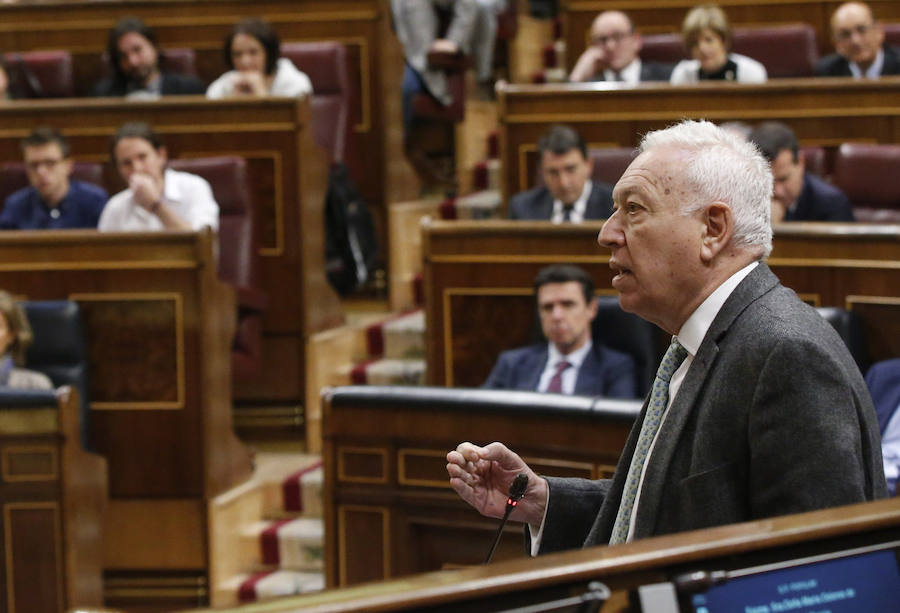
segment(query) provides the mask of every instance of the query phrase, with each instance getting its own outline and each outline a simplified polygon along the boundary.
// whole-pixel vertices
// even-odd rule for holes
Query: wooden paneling
[[[346,585],[456,566],[481,564],[498,522],[477,515],[450,490],[446,469],[446,453],[464,439],[481,444],[503,440],[542,474],[591,478],[605,476],[616,462],[641,402],[621,402],[631,414],[611,416],[537,406],[514,415],[494,409],[479,399],[464,407],[448,407],[437,401],[425,407],[412,406],[400,397],[387,395],[376,402],[353,401],[341,395],[341,387],[324,397],[323,457],[325,465],[326,568],[329,586]],[[521,526],[511,524],[495,559],[524,556]]]
[[[567,62],[569,71],[586,47],[591,23],[596,15],[605,10],[621,10],[630,15],[638,32],[645,34],[680,33],[684,15],[698,3],[687,0],[562,0],[562,13]],[[720,0],[716,3],[725,10],[732,27],[746,27],[806,22],[815,28],[821,55],[833,51],[829,24],[831,15],[843,0],[758,0],[750,3],[745,0]],[[877,17],[885,22],[900,22],[900,5],[893,0],[867,0]]]
[[[535,222],[482,221],[432,222],[424,227],[426,316],[429,333],[426,338],[427,377],[430,384],[453,386],[478,386],[485,380],[500,351],[525,344],[535,313],[531,285],[540,267],[556,263],[577,263],[590,272],[600,294],[616,294],[611,285],[612,273],[608,266],[609,252],[596,244],[601,222],[557,225]],[[861,312],[867,327],[869,352],[872,360],[900,356],[900,264],[900,225],[796,223],[775,226],[774,248],[768,263],[784,284],[818,306],[836,306]]]
[[[91,439],[93,447],[108,460],[110,504],[105,569],[187,570],[204,574],[207,566],[206,501],[250,474],[250,456],[233,433],[231,417],[230,352],[236,310],[233,290],[217,279],[213,233],[106,233],[72,230],[36,232],[5,232],[0,237],[0,286],[26,299],[73,299],[83,307],[91,380]]]
[[[279,600],[265,605],[269,613],[291,613],[302,611],[329,613],[411,611],[446,613],[458,611],[504,611],[518,607],[529,608],[555,600],[583,595],[592,581],[600,581],[613,592],[603,611],[630,611],[628,593],[653,584],[674,589],[673,579],[694,571],[737,571],[729,575],[741,578],[743,569],[769,564],[787,565],[803,561],[814,561],[815,556],[850,555],[857,547],[878,547],[900,538],[900,498],[880,501],[648,539],[613,547],[598,547],[543,556],[536,559],[509,560],[495,564],[416,576]],[[259,605],[247,605],[227,610],[236,612],[259,610]],[[578,600],[563,608],[546,610],[577,610]],[[855,585],[866,587],[865,578]],[[849,587],[839,583],[834,589]],[[760,600],[769,601],[766,593]]]
[[[101,58],[106,48],[108,32],[122,16],[139,15],[157,32],[161,47],[195,49],[197,72],[209,84],[226,70],[222,48],[225,37],[235,23],[246,17],[263,17],[272,23],[283,42],[335,40],[346,44],[353,61],[353,76],[361,102],[353,110],[354,134],[359,152],[383,152],[382,66],[380,59],[382,20],[389,19],[381,0],[323,0],[315,2],[284,0],[256,0],[249,2],[238,0],[117,0],[98,2],[87,0],[42,0],[38,2],[5,3],[0,8],[0,48],[11,51],[62,49],[73,52],[75,82],[79,95],[87,95],[103,73]],[[379,208],[384,198],[382,155],[369,155],[353,165],[368,202]]]
[[[502,187],[506,196],[533,186],[536,166],[536,141],[553,123],[566,123],[577,129],[590,148],[637,146],[643,133],[666,127],[685,118],[722,122],[739,120],[752,123],[764,120],[784,121],[793,128],[802,144],[833,147],[848,141],[880,143],[900,143],[900,76],[872,81],[847,78],[785,79],[757,85],[710,83],[673,87],[666,84],[643,84],[633,87],[617,83],[542,85],[507,85],[500,89],[500,154],[503,172]]]
[[[340,305],[324,274],[324,235],[322,215],[327,178],[327,158],[312,141],[308,101],[289,99],[210,101],[192,97],[176,97],[144,103],[107,99],[13,102],[0,107],[0,162],[20,160],[19,142],[35,125],[48,124],[57,127],[70,139],[76,159],[106,163],[107,185],[116,190],[122,185],[108,161],[108,141],[116,129],[126,121],[141,119],[154,126],[166,143],[170,157],[201,157],[228,154],[249,159],[249,175],[256,205],[257,227],[262,229],[260,283],[269,298],[264,317],[264,352],[268,364],[278,364],[280,368],[265,368],[260,381],[236,387],[236,398],[246,403],[303,405],[305,339],[315,332],[343,322]],[[180,339],[160,333],[160,326],[168,330],[182,307],[171,295],[142,295],[138,286],[126,298],[114,302],[84,296],[85,317],[107,323],[98,329],[108,338],[114,332],[119,344],[105,344],[102,355],[117,356],[117,362],[135,361],[132,342],[118,324],[124,321],[138,323],[144,350],[138,359],[168,359]],[[112,402],[123,395],[177,406],[185,393],[177,370],[184,364],[157,362],[159,380],[121,380],[121,388],[91,391],[95,400]],[[122,368],[123,364],[97,364],[98,368]]]
[[[0,500],[0,520],[3,557],[0,561],[0,613],[61,612],[72,608],[102,605],[102,548],[103,518],[106,505],[106,464],[102,458],[85,452],[80,446],[78,396],[71,388],[63,387],[55,395],[51,391],[27,406],[20,406],[7,396],[17,394],[6,390],[0,396],[0,413],[16,419],[21,428],[8,428],[9,420],[0,425]],[[45,419],[44,412],[52,413],[52,419]]]

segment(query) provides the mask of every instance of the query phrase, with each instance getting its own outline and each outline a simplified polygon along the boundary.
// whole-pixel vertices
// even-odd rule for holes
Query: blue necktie
[[[652,443],[660,426],[669,398],[669,380],[687,356],[687,351],[674,337],[660,364],[652,388],[648,406],[628,472],[622,497],[609,543],[612,545],[626,542],[632,514],[643,467]]]

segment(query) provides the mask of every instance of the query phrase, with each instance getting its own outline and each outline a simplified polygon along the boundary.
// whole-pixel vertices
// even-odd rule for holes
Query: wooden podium
[[[89,355],[90,444],[108,460],[110,501],[105,528],[106,604],[129,604],[131,596],[188,607],[206,601],[208,564],[207,500],[248,476],[251,468],[249,454],[233,433],[231,411],[230,352],[235,320],[234,291],[217,278],[213,233],[153,233],[103,234],[92,231],[46,231],[38,232],[4,232],[0,237],[0,286],[23,300],[68,299],[80,303]],[[191,585],[189,590],[172,590],[172,585]],[[183,594],[167,602],[161,594]]]

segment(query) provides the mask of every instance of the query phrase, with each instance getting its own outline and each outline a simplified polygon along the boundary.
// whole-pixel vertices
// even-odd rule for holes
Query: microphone
[[[502,531],[512,511],[518,504],[524,495],[526,491],[529,479],[527,475],[519,472],[516,476],[510,486],[504,515],[499,526],[493,543],[489,551],[484,564],[489,564],[502,535]]]

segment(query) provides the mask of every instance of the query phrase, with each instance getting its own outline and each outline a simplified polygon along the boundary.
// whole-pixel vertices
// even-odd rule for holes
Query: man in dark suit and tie
[[[882,450],[885,474],[888,481],[889,492],[896,495],[898,477],[900,473],[900,358],[896,358],[874,363],[866,374],[866,382],[872,397],[876,412],[882,437]]]
[[[831,33],[836,52],[824,57],[817,62],[815,69],[816,76],[839,76],[859,78],[878,78],[885,75],[900,75],[900,50],[884,43],[885,34],[882,26],[875,18],[870,7],[863,2],[847,2],[837,8],[831,17]]]
[[[527,220],[549,220],[554,223],[579,222],[589,219],[605,219],[612,211],[612,191],[609,185],[591,180],[593,164],[587,153],[586,145],[578,133],[570,127],[562,125],[554,125],[538,140],[538,151],[540,158],[540,172],[545,185],[515,195],[510,199],[509,212],[510,219]]]
[[[540,270],[534,282],[535,294],[542,330],[547,342],[502,352],[483,387],[495,389],[510,389],[622,398],[633,398],[637,396],[637,380],[634,360],[630,356],[592,342],[590,325],[597,313],[597,303],[591,278],[582,268],[570,265],[553,265]]]
[[[519,472],[529,476],[527,490],[510,517],[527,522],[532,554],[597,545],[614,545],[642,538],[874,500],[887,496],[877,419],[862,376],[840,337],[814,309],[781,284],[763,260],[772,249],[769,216],[772,179],[767,163],[752,144],[707,122],[688,121],[645,135],[639,154],[615,186],[615,211],[600,231],[599,244],[611,250],[612,282],[624,310],[640,315],[673,335],[651,391],[627,441],[612,480],[563,479],[536,475],[519,456],[498,442],[481,447],[465,441],[447,455],[450,484],[458,494],[485,515],[502,518],[510,484]]]
[[[669,81],[674,65],[655,62],[643,62],[639,56],[642,45],[641,35],[636,32],[629,15],[615,9],[599,13],[592,23],[590,31],[590,44],[577,61],[569,77],[569,82],[604,81],[618,81],[633,85],[648,81]]]
[[[751,142],[756,145],[770,164],[774,182],[771,215],[772,224],[787,221],[830,221],[853,222],[855,218],[851,203],[841,190],[805,170],[805,160],[792,128],[780,122],[767,121],[754,128],[748,137]]]

